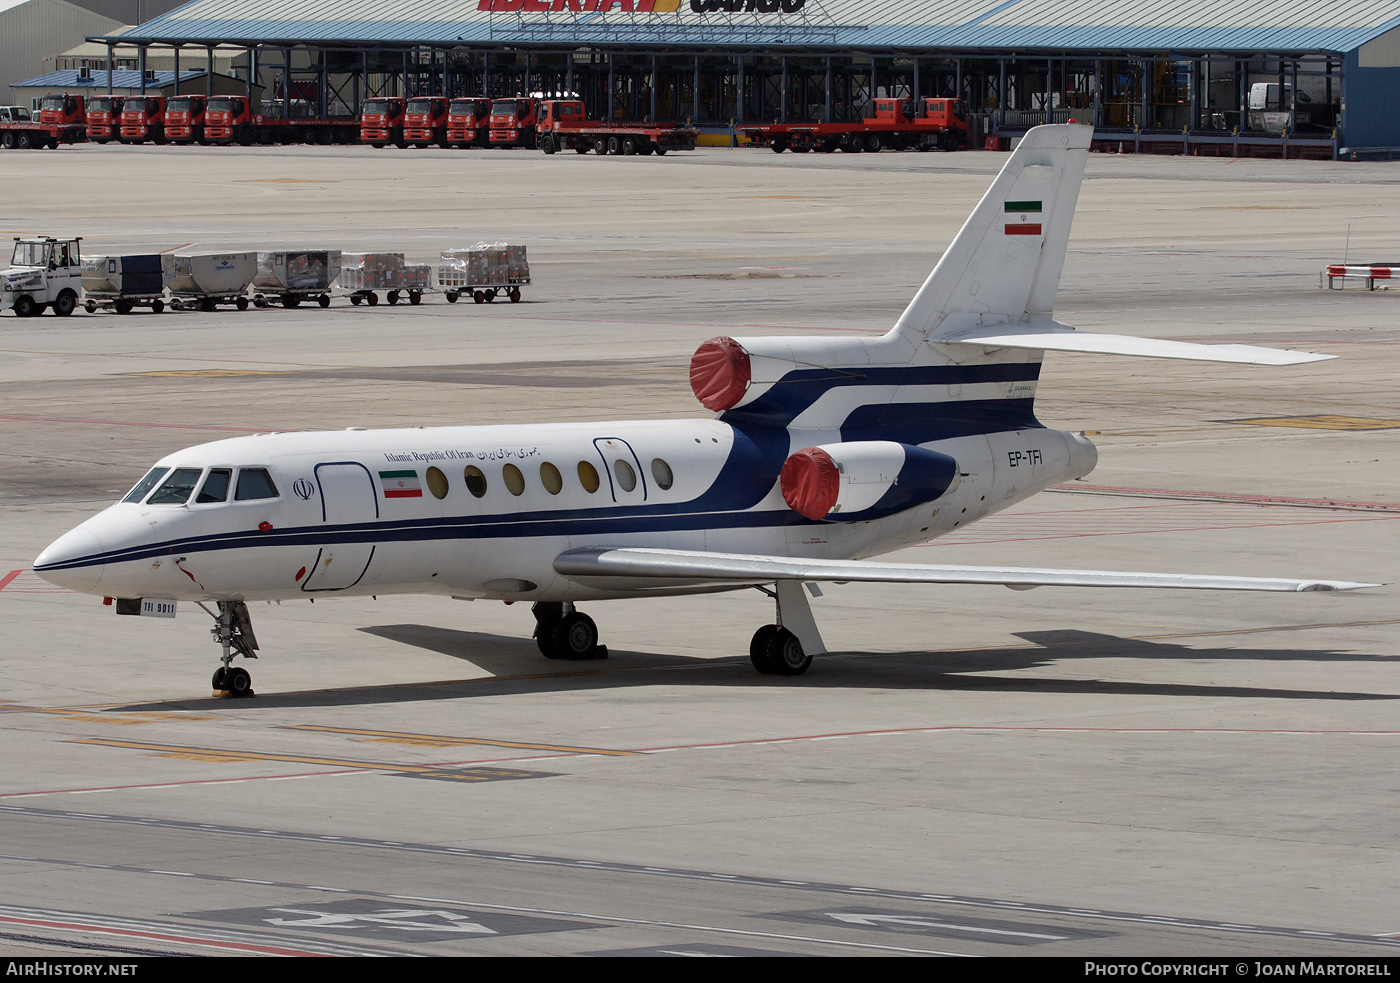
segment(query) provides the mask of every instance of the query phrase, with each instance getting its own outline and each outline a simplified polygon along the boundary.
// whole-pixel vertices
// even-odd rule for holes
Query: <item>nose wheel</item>
[[[537,621],[534,636],[540,651],[546,658],[579,660],[608,658],[607,646],[598,644],[597,626],[589,616],[575,610],[572,602],[536,602],[531,609]]]
[[[215,627],[211,629],[211,637],[222,647],[221,666],[213,675],[211,683],[216,696],[239,698],[255,696],[247,669],[230,665],[237,654],[252,659],[257,659],[258,643],[252,630],[250,617],[245,602],[217,602],[218,615],[211,611],[201,603],[201,607],[215,619]]]

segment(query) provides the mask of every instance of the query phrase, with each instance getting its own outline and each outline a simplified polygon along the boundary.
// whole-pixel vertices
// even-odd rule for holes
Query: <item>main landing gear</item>
[[[810,605],[801,583],[796,581],[779,581],[772,592],[760,588],[775,598],[778,624],[764,625],[755,632],[750,645],[750,659],[755,669],[762,674],[796,676],[805,673],[810,666],[814,655],[825,654],[826,650],[811,612]]]
[[[608,658],[607,646],[598,644],[598,633],[596,625],[590,617],[576,610],[571,602],[537,602],[531,608],[537,623],[534,634],[539,649],[546,658],[579,660]]]
[[[251,627],[250,617],[245,603],[240,601],[230,602],[219,601],[217,616],[200,602],[200,607],[215,618],[216,625],[211,631],[212,638],[222,647],[221,667],[214,672],[211,685],[216,694],[236,698],[251,697],[255,695],[251,687],[251,677],[247,670],[241,667],[232,667],[231,663],[236,654],[251,659],[257,659],[256,651],[259,647]]]

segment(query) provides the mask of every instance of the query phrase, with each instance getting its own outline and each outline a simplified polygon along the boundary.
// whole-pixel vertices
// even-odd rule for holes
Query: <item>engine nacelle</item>
[[[911,445],[888,441],[854,441],[805,448],[790,455],[782,469],[780,483],[785,502],[796,511],[811,520],[854,521],[876,519],[937,500],[957,487],[959,480],[958,463],[950,456]]]

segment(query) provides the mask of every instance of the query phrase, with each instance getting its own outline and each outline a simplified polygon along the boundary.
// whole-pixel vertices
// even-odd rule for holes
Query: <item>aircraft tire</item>
[[[251,685],[251,677],[247,670],[241,667],[232,667],[227,670],[226,679],[226,690],[232,696],[238,698],[252,697],[253,693]]]
[[[772,666],[769,654],[770,644],[773,636],[778,629],[777,625],[768,624],[762,626],[755,632],[750,645],[750,659],[755,669],[762,674],[774,674],[777,670]]]
[[[213,674],[211,685],[212,689],[216,691],[227,691],[228,687],[227,680],[227,671],[226,667],[220,666]]]
[[[596,625],[590,617],[580,612],[575,612],[562,618],[553,627],[550,633],[553,646],[559,657],[576,660],[594,658],[597,648],[598,634]]]

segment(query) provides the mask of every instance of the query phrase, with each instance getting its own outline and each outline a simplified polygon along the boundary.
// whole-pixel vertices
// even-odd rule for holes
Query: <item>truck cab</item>
[[[503,147],[523,146],[532,149],[536,146],[537,115],[539,100],[528,97],[494,99],[490,114],[490,141],[492,146]]]
[[[416,97],[407,101],[404,112],[404,138],[407,143],[419,148],[424,148],[433,143],[446,147],[446,131],[449,100],[444,97]]]
[[[877,98],[868,104],[867,119],[873,122],[902,126],[908,125],[912,122],[914,115],[913,100],[900,98]]]
[[[216,96],[209,99],[204,114],[204,134],[206,141],[224,143],[235,142],[242,146],[249,146],[253,141],[252,113],[253,108],[249,99],[242,96]]]
[[[187,144],[198,141],[202,145],[205,141],[205,121],[207,109],[207,97],[202,95],[179,95],[167,100],[165,108],[165,133],[167,138],[178,144]]]
[[[404,129],[405,99],[400,98],[375,98],[365,101],[361,115],[360,141],[381,149],[391,142],[401,148],[405,146]]]
[[[938,135],[934,142],[940,149],[953,150],[968,143],[968,126],[967,113],[963,100],[950,98],[926,97],[919,101],[914,122],[917,128],[931,131]]]
[[[38,316],[47,307],[51,307],[57,316],[66,316],[72,313],[81,293],[81,276],[80,239],[16,238],[10,268],[0,274],[0,311],[12,309],[18,317]]]
[[[489,123],[491,99],[476,97],[453,98],[449,105],[447,121],[447,142],[449,146],[485,146],[489,141]]]
[[[157,144],[162,144],[166,141],[165,126],[165,98],[160,96],[127,96],[124,102],[121,114],[120,140],[124,143],[142,144],[148,139]]]
[[[122,96],[102,96],[87,97],[85,117],[88,139],[100,144],[104,144],[119,136],[120,118],[124,100]]]
[[[85,121],[84,97],[65,93],[61,95],[51,94],[41,98],[38,123],[57,126],[82,125]]]
[[[601,121],[591,120],[587,117],[585,106],[582,100],[542,100],[539,105],[538,130],[557,132],[593,128],[601,127]]]

